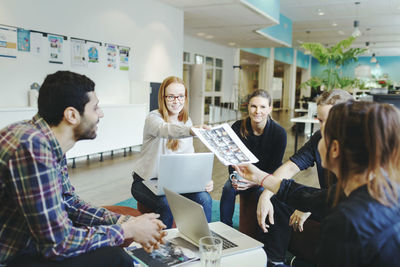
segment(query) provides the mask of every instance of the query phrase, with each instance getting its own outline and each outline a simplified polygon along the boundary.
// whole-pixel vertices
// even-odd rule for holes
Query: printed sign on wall
[[[10,27],[2,26],[0,28],[0,56],[5,57],[16,58],[17,44],[17,30],[18,29]]]
[[[49,63],[63,64],[63,37],[51,35],[48,35],[49,47]]]

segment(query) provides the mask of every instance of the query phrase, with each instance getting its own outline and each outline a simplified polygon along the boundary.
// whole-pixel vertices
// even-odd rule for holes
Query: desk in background
[[[300,108],[296,109],[295,108],[294,112],[299,113],[308,113],[308,109]]]
[[[297,151],[298,137],[298,128],[299,130],[298,124],[301,123],[310,123],[311,125],[311,133],[310,133],[312,136],[313,132],[314,124],[318,124],[320,122],[315,118],[309,118],[308,114],[304,116],[292,118],[291,119],[290,121],[296,123],[295,140],[294,149],[294,153],[298,152]]]

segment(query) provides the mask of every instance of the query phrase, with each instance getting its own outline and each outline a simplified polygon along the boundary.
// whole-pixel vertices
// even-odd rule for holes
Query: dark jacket
[[[287,139],[286,130],[277,123],[271,119],[268,119],[262,135],[258,136],[254,135],[251,125],[250,118],[246,119],[247,127],[249,134],[245,139],[240,133],[240,126],[243,120],[236,121],[232,126],[232,128],[247,148],[258,158],[259,162],[253,164],[262,170],[272,174],[281,164],[282,166],[282,161],[286,147]],[[232,173],[233,169],[232,167],[229,167],[229,173]]]
[[[321,226],[320,240],[318,250],[318,266],[339,266],[344,267],[349,266],[383,266],[387,267],[400,265],[399,257],[400,253],[400,206],[399,202],[394,206],[390,207],[383,205],[374,199],[368,192],[367,186],[362,186],[352,192],[346,197],[342,197],[340,202],[336,207],[332,208],[332,202],[328,200],[328,190],[311,188],[298,184],[292,180],[283,180],[277,195],[278,199],[286,203],[299,210],[312,212],[324,217]],[[331,190],[336,190],[334,185]],[[332,192],[329,196],[333,196]]]
[[[318,144],[320,139],[322,138],[320,130],[317,130],[311,137],[294,155],[290,157],[290,160],[298,166],[300,170],[304,170],[310,167],[313,167],[315,162],[317,169],[319,183],[321,188],[324,189],[328,188],[328,184],[326,180],[325,171],[321,165],[321,159],[318,150]],[[290,178],[289,176],[285,178]]]

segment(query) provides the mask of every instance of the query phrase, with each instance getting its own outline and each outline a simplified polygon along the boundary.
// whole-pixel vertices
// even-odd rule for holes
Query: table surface
[[[265,267],[267,262],[267,255],[262,247],[255,249],[249,251],[239,252],[235,254],[222,257],[221,260],[221,266],[238,267],[248,266],[257,267]],[[177,228],[176,228],[166,230],[168,231],[167,239],[171,239],[179,235]],[[196,260],[198,261],[190,262],[180,266],[185,266],[196,267],[201,266],[200,260]],[[209,223],[210,229],[213,229],[213,225],[216,225],[222,222],[212,222],[214,223]],[[131,243],[137,246],[139,244]]]
[[[308,123],[315,123],[315,124],[319,123],[318,119],[314,118],[309,118],[308,115],[304,115],[304,116],[292,118],[290,120],[291,122]]]
[[[300,108],[296,109],[293,111],[300,113],[307,113],[308,111],[308,109]]]

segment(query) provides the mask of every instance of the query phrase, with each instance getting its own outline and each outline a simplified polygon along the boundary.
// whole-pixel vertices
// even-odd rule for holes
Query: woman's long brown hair
[[[351,175],[365,173],[368,180],[367,185],[369,193],[372,197],[384,205],[390,205],[398,202],[398,186],[400,183],[400,112],[395,108],[387,104],[381,104],[369,102],[361,102],[350,101],[348,102],[336,105],[331,109],[324,129],[324,136],[327,147],[326,160],[329,165],[329,152],[331,148],[333,140],[338,140],[340,154],[338,180],[335,197],[334,206],[338,203],[339,197],[346,183],[351,179]]]

